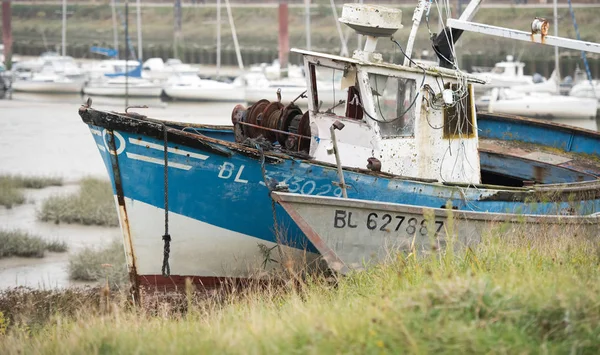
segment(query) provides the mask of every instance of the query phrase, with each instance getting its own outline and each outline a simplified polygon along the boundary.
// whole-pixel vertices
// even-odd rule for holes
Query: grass
[[[22,188],[39,189],[51,186],[61,186],[63,183],[62,178],[50,177],[24,176],[20,175],[0,175],[0,206],[3,206],[7,208],[11,208],[16,205],[23,204],[26,200]]]
[[[70,257],[68,269],[70,279],[81,281],[101,281],[107,277],[112,286],[116,287],[124,285],[128,280],[124,250],[122,241],[113,241],[110,245],[102,249],[86,248],[74,255]]]
[[[193,294],[190,286],[185,295],[167,302],[161,294],[147,294],[141,307],[132,310],[126,303],[126,297],[102,292],[92,295],[73,296],[73,291],[64,291],[66,300],[76,298],[68,304],[58,297],[53,304],[41,296],[0,297],[0,311],[5,314],[6,335],[0,338],[0,346],[5,354],[39,353],[50,354],[83,353],[358,353],[558,353],[595,354],[600,346],[600,309],[597,296],[600,291],[600,243],[566,231],[562,238],[528,234],[510,233],[497,237],[487,237],[478,245],[464,252],[444,251],[418,256],[414,253],[399,254],[387,264],[349,275],[334,283],[316,276],[293,285],[273,285],[212,294]],[[44,319],[30,311],[37,307],[43,308]],[[23,311],[14,310],[8,306],[18,302]]]
[[[16,256],[23,257],[34,257],[39,258],[44,257],[46,251],[55,252],[66,252],[68,248],[65,242],[55,240],[49,242],[38,236],[29,234],[29,233],[17,230],[8,231],[6,230],[0,230],[0,259],[3,258]]]
[[[38,218],[42,221],[58,223],[73,223],[87,225],[114,226],[118,226],[118,218],[116,214],[112,190],[110,182],[93,178],[84,178],[80,183],[80,189],[77,193],[65,196],[59,195],[50,197],[44,201],[38,213]]]

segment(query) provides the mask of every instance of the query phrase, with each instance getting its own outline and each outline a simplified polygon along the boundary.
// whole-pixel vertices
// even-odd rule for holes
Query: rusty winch
[[[278,142],[281,147],[291,151],[302,151],[308,153],[310,146],[311,133],[310,130],[309,111],[303,112],[299,107],[292,102],[284,106],[279,100],[271,102],[265,99],[262,99],[247,108],[240,104],[236,105],[232,112],[232,122],[234,126],[235,139],[239,144],[249,138],[253,139],[261,137],[273,143]]]

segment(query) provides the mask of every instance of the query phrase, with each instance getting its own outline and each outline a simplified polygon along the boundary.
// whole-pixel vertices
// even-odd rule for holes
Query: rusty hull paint
[[[336,254],[313,229],[308,222],[303,219],[290,204],[282,201],[279,195],[275,194],[271,194],[271,196],[275,202],[279,203],[294,221],[310,241],[318,250],[330,269],[341,274],[345,274],[349,272],[348,268]]]
[[[137,265],[133,246],[132,242],[128,216],[125,204],[124,196],[118,159],[118,154],[111,154],[110,151],[116,152],[115,138],[113,130],[109,130],[107,142],[110,148],[109,154],[113,171],[115,185],[115,189],[117,194],[118,211],[124,240],[124,244],[128,263],[129,275],[131,286],[131,292],[134,299],[134,302],[139,303],[140,299],[140,292],[136,265]]]

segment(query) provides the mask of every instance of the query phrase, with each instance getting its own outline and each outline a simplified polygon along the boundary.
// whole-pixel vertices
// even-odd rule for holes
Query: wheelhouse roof
[[[429,67],[423,66],[411,67],[385,62],[380,63],[363,61],[358,59],[323,53],[300,49],[296,48],[292,48],[291,51],[305,56],[309,56],[326,59],[339,62],[359,65],[365,67],[371,67],[389,69],[397,71],[401,71],[411,73],[423,74],[424,69],[427,75],[440,77],[448,79],[456,79],[456,71],[450,69],[439,67]],[[465,78],[472,83],[485,84],[486,81],[466,73],[461,73],[461,77]]]

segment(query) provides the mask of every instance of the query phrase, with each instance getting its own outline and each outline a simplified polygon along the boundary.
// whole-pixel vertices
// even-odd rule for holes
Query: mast
[[[283,72],[285,77],[287,75],[288,60],[289,50],[289,44],[288,21],[288,4],[281,2],[279,6],[278,16],[279,24],[278,48],[279,52],[278,54],[280,66],[280,76]]]
[[[179,58],[178,48],[180,40],[181,34],[182,25],[181,20],[181,0],[175,0],[174,5],[174,56],[175,58]]]
[[[12,67],[12,38],[11,15],[12,17],[11,8],[11,0],[2,0],[2,36],[4,47],[5,61],[7,69],[10,70]]]
[[[111,3],[112,18],[113,26],[113,45],[116,50],[119,51],[118,30],[117,20],[116,11],[116,0],[112,0]]]
[[[305,18],[306,42],[306,46],[307,50],[311,50],[311,40],[310,19],[310,1],[312,0],[304,0],[305,10]]]
[[[555,69],[556,74],[555,72],[557,83],[556,81],[557,89],[557,94],[561,93],[560,92],[559,87],[560,89],[560,79],[561,79],[559,63],[559,47],[555,45],[554,49]],[[554,0],[553,17],[554,15],[554,33],[555,37],[558,37],[558,23],[557,4],[557,0]]]
[[[239,45],[237,37],[236,30],[232,14],[231,6],[230,5],[229,0],[225,0],[228,16],[233,38],[235,50],[239,68],[243,70],[244,68]]]
[[[216,59],[216,74],[217,78],[218,78],[220,74],[221,58],[221,1],[217,0],[217,38]]]
[[[142,45],[142,34],[141,13],[141,7],[140,0],[136,0],[137,14],[137,28],[138,48],[138,59],[141,63],[143,57],[142,56],[143,52]]]
[[[63,0],[62,5],[62,56],[66,56],[66,18],[67,0]]]

